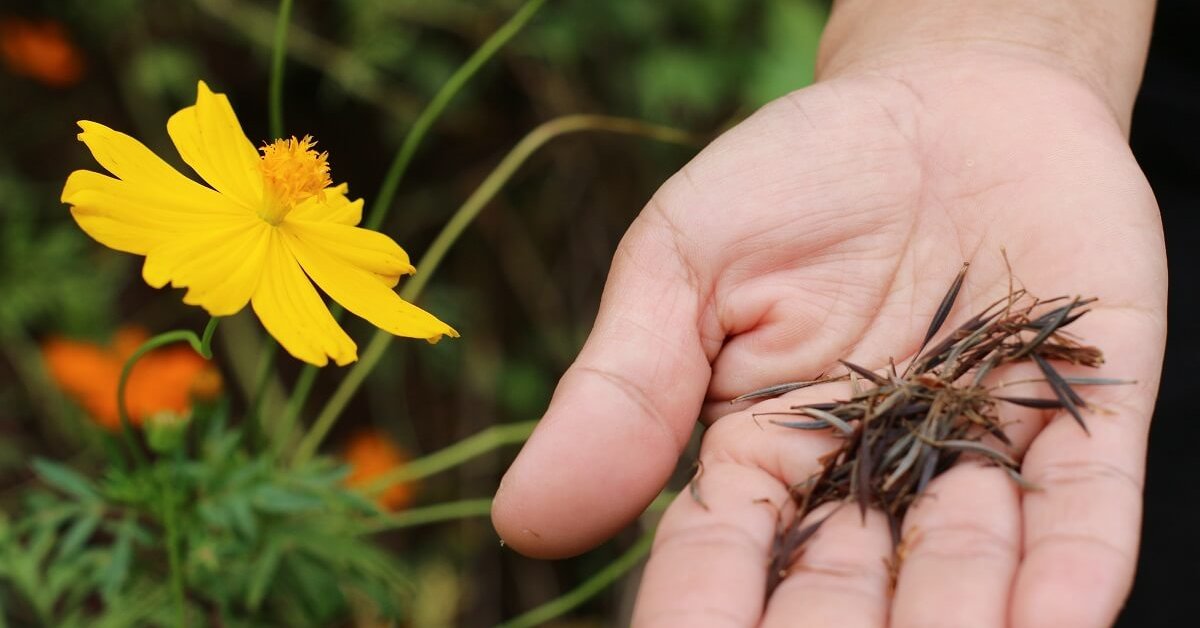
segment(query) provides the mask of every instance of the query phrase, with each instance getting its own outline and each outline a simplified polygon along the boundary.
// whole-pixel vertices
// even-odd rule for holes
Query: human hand
[[[698,416],[713,420],[701,447],[703,506],[684,493],[664,515],[641,588],[634,622],[640,625],[845,625],[1097,626],[1110,624],[1129,588],[1137,548],[1146,435],[1165,341],[1166,270],[1156,203],[1126,144],[1123,112],[1086,83],[1052,66],[995,50],[971,49],[952,56],[912,54],[893,64],[850,66],[766,107],[715,142],[659,190],[620,244],[592,334],[573,367],[563,376],[547,414],[497,492],[494,520],[506,543],[531,556],[560,556],[584,550],[610,536],[644,509],[666,482]],[[873,368],[913,357],[932,315],[963,260],[973,263],[947,329],[1003,295],[1008,286],[1002,246],[1020,282],[1038,297],[1083,294],[1100,300],[1071,330],[1103,350],[1109,361],[1096,375],[1138,379],[1136,386],[1089,389],[1087,399],[1105,412],[1090,415],[1090,437],[1068,416],[1002,407],[1025,476],[1045,490],[1022,495],[1000,469],[965,462],[935,480],[904,522],[904,556],[892,594],[886,560],[893,550],[882,516],[845,508],[826,523],[764,607],[768,562],[778,523],[795,510],[787,490],[818,470],[817,457],[833,448],[832,437],[753,422],[749,414],[840,395],[830,384],[729,414],[728,399],[763,386],[836,372],[839,357]]]

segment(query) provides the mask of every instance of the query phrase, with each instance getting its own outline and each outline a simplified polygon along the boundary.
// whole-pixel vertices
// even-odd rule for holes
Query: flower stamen
[[[260,148],[262,155],[260,163],[264,186],[264,203],[259,213],[262,218],[273,225],[278,225],[298,203],[320,193],[331,184],[327,152],[319,153],[313,149],[317,142],[306,134],[301,140],[293,136],[289,139],[279,139]]]

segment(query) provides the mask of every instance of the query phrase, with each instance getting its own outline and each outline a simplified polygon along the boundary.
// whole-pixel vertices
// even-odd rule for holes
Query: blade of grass
[[[421,142],[453,99],[479,70],[523,28],[544,4],[546,0],[528,0],[511,18],[488,38],[450,77],[416,119],[391,164],[364,225],[368,229],[377,230],[386,217],[402,179]]]
[[[645,533],[633,546],[611,563],[599,571],[573,590],[500,625],[500,628],[529,628],[543,625],[551,620],[567,613],[603,591],[639,564],[649,552],[654,536],[654,530]]]
[[[397,513],[383,516],[365,525],[360,533],[369,534],[459,519],[489,516],[491,507],[491,499],[482,498],[463,500],[410,509]]]
[[[426,477],[457,466],[468,460],[506,445],[521,443],[528,439],[538,421],[527,421],[518,423],[495,425],[462,440],[441,450],[414,460],[382,475],[364,488],[364,492],[371,495],[377,494],[398,483],[407,482]]]

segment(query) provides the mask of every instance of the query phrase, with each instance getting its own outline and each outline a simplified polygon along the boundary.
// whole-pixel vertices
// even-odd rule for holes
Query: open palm
[[[685,494],[665,513],[641,587],[634,623],[667,626],[831,625],[846,626],[1102,626],[1112,621],[1130,585],[1137,550],[1145,444],[1165,339],[1166,269],[1156,203],[1128,148],[1120,121],[1083,85],[1043,66],[1002,57],[980,57],[832,78],[778,100],[721,137],[663,186],[630,229],[618,249],[594,329],[574,366],[564,375],[546,416],[506,477],[497,496],[493,519],[508,544],[537,557],[579,552],[607,538],[643,510],[669,477],[699,415],[711,423],[701,447],[703,505]],[[1007,292],[1003,248],[1020,283],[1037,296],[1094,295],[1100,300],[1071,330],[1106,352],[1105,375],[1138,379],[1138,385],[1090,390],[1089,437],[1068,417],[1031,411],[1006,413],[1025,476],[1045,489],[1023,495],[1000,469],[966,462],[937,479],[904,522],[903,557],[893,591],[889,573],[890,538],[882,516],[843,509],[827,522],[765,605],[767,566],[778,525],[794,510],[787,489],[818,470],[817,457],[835,447],[831,436],[756,423],[750,413],[841,395],[832,383],[750,408],[730,407],[729,398],[769,384],[840,373],[839,357],[873,368],[912,357],[936,308],[963,260],[973,264],[948,325],[961,321]]]

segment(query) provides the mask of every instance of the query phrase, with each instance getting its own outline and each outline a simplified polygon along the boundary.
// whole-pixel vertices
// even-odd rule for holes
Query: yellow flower
[[[214,93],[200,81],[196,105],[178,111],[167,123],[167,131],[183,159],[211,188],[182,175],[133,138],[92,121],[79,121],[80,137],[98,162],[115,177],[84,170],[72,172],[61,195],[80,227],[100,243],[118,250],[144,256],[143,277],[150,285],[188,288],[183,302],[203,307],[212,316],[231,316],[249,303],[267,330],[293,357],[322,367],[331,358],[340,366],[357,360],[356,345],[333,318],[312,283],[350,311],[391,334],[436,341],[444,335],[458,337],[456,331],[432,315],[401,299],[393,290],[400,276],[415,272],[405,251],[386,235],[355,226],[361,221],[362,200],[349,201],[345,184],[331,187],[327,154],[314,151],[312,138],[277,140],[257,151],[246,137],[225,95]]]

